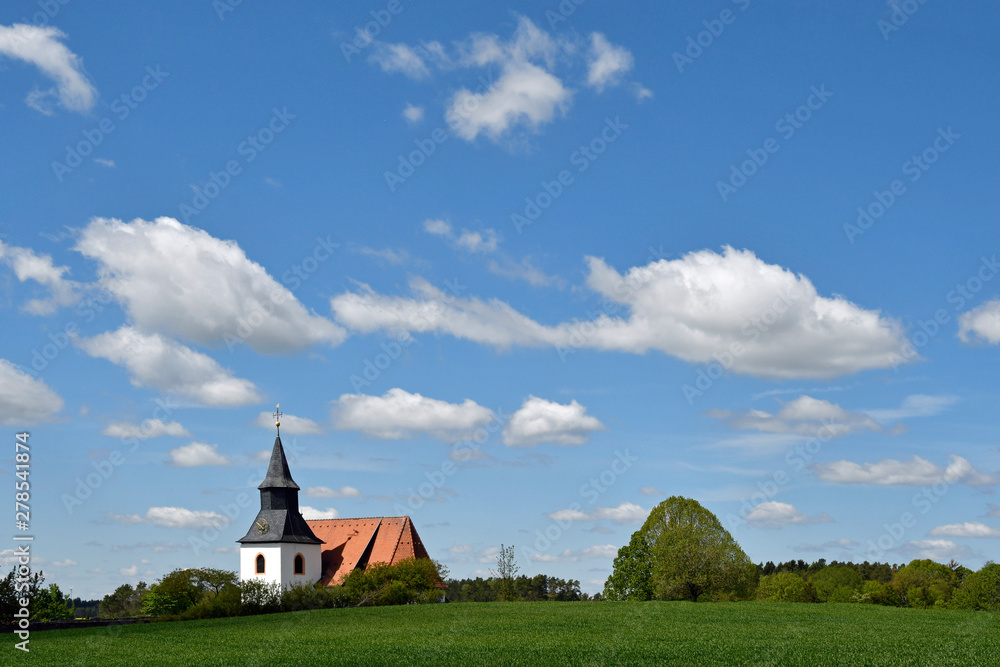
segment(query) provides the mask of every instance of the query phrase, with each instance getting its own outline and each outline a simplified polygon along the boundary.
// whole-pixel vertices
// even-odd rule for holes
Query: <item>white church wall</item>
[[[297,584],[314,584],[322,577],[321,552],[321,545],[316,545],[293,543],[251,543],[242,546],[240,552],[240,573],[243,580],[261,580],[269,582],[276,582],[285,587]],[[303,555],[305,563],[305,574],[294,574],[294,558],[299,552]],[[265,557],[265,574],[256,574],[256,558],[259,553]]]

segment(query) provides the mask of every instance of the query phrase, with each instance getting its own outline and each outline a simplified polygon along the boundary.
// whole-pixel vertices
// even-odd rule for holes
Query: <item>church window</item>
[[[256,557],[256,574],[265,574],[265,558],[263,554],[258,554]]]
[[[305,575],[304,558],[301,553],[295,555],[294,562],[294,574],[299,575]]]

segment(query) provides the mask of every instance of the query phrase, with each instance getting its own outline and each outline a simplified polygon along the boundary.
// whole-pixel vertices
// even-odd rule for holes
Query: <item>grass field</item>
[[[900,609],[864,605],[749,603],[551,603],[476,603],[323,610],[238,618],[32,633],[29,654],[14,650],[11,634],[4,664],[62,665],[319,665],[324,664],[575,665],[656,664],[711,665],[730,664],[763,665],[1000,665],[1000,614]]]

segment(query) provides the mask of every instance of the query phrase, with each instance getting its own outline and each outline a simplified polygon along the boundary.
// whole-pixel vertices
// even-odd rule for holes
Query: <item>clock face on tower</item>
[[[265,518],[259,518],[255,523],[258,534],[263,535],[267,533],[269,529],[269,524]]]

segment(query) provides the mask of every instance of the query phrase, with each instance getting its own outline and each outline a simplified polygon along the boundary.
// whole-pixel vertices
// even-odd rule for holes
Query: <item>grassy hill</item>
[[[747,664],[760,665],[835,664],[852,665],[1000,665],[1000,614],[900,609],[864,605],[749,603],[477,603],[323,610],[227,619],[32,633],[30,656],[7,647],[5,664],[59,665],[305,665],[338,664],[624,665],[677,663],[687,665]]]

